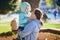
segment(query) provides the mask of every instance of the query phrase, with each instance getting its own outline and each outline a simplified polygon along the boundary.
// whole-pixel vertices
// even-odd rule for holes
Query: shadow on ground
[[[60,40],[60,34],[53,33],[51,32],[46,31],[48,30],[43,31],[41,30],[38,36],[37,40]],[[0,34],[0,40],[17,40],[17,32],[13,31],[11,32],[9,32]]]

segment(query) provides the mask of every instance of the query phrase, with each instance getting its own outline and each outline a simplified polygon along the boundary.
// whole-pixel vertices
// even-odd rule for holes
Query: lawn
[[[43,29],[44,28],[58,28],[59,29],[60,28],[60,24],[56,24],[44,23]]]
[[[0,33],[5,32],[12,31],[12,29],[10,25],[10,22],[5,22],[7,23],[2,23],[4,24],[0,23]],[[55,24],[45,23],[44,24],[43,28],[58,28],[59,30],[60,26],[59,24]]]
[[[0,33],[5,32],[11,31],[12,27],[11,29],[10,22],[0,22]]]

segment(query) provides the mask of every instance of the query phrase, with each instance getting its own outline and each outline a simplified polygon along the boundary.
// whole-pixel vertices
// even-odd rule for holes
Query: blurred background
[[[42,19],[44,23],[43,27],[41,28],[41,33],[39,35],[41,35],[41,36],[38,36],[38,40],[60,40],[60,0],[0,0],[0,40],[5,40],[6,39],[6,40],[17,40],[16,38],[17,38],[17,30],[16,30],[18,26],[18,17],[19,15],[16,13],[21,10],[19,10],[22,2],[25,2],[26,1],[26,2],[29,2],[31,4],[31,7],[32,7],[31,13],[35,8],[38,8],[42,10],[43,13],[43,18]],[[14,17],[17,23],[17,26],[14,26],[12,28],[11,23]],[[41,39],[43,37],[43,39]],[[53,35],[51,36],[51,35]],[[40,38],[40,37],[42,37]],[[13,23],[14,23],[14,22]],[[2,37],[3,36],[3,37]],[[46,37],[45,36],[46,36]],[[3,39],[2,39],[3,38]]]

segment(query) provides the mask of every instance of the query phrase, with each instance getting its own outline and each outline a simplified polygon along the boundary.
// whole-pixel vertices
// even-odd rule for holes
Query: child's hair
[[[37,19],[40,20],[42,17],[42,11],[41,10],[37,8],[37,10],[36,8],[34,13]]]

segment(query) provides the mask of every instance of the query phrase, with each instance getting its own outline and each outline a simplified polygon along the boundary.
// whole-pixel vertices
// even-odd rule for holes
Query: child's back
[[[28,21],[28,17],[26,15],[28,14],[21,12],[20,11],[19,18],[19,26],[24,27]]]

